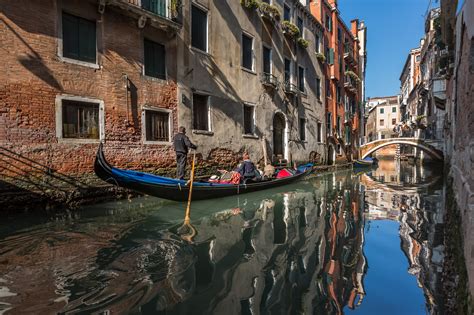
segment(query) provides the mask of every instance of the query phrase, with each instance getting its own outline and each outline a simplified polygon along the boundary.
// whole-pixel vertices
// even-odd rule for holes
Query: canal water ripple
[[[440,290],[440,272],[443,260],[443,180],[430,169],[392,161],[381,161],[379,168],[360,172],[350,170],[317,176],[296,184],[262,192],[216,200],[193,202],[192,207],[192,227],[188,229],[189,235],[180,235],[185,204],[147,197],[86,207],[79,211],[40,215],[29,214],[12,216],[0,223],[0,314],[30,313],[35,314],[118,314],[127,313],[150,314],[382,314],[413,314],[442,313]]]

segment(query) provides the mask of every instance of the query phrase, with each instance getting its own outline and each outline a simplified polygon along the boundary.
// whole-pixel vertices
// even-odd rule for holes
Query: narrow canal
[[[47,216],[17,215],[0,222],[0,314],[112,313],[175,314],[352,314],[421,314],[442,312],[440,282],[440,273],[443,257],[443,184],[441,171],[382,160],[378,169],[359,174],[349,170],[318,176],[290,186],[241,196],[193,203],[191,212],[193,226],[183,238],[192,238],[194,244],[190,244],[177,235],[183,220],[184,204],[143,197],[132,200],[97,205],[76,211]]]

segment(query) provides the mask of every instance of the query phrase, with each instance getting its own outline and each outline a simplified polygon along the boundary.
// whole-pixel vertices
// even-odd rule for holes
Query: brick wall
[[[174,160],[170,145],[143,144],[141,117],[143,106],[171,109],[173,131],[177,130],[177,102],[176,61],[172,58],[176,53],[176,37],[148,26],[143,29],[138,29],[136,19],[126,16],[117,9],[108,7],[104,15],[98,14],[96,2],[43,0],[39,1],[7,0],[0,3],[0,40],[2,44],[2,69],[0,76],[0,146],[38,163],[68,174],[77,174],[93,171],[93,161],[99,142],[81,143],[56,138],[56,97],[66,95],[101,100],[104,104],[106,153],[111,162],[120,167],[157,169],[171,167]],[[98,64],[97,68],[65,62],[59,55],[61,10],[97,21]],[[161,80],[142,76],[143,56],[143,41],[145,37],[166,45],[168,80]],[[1,153],[2,164],[1,174],[14,175],[20,167],[24,172],[29,169],[11,157]],[[126,77],[128,77],[130,89],[126,88]]]

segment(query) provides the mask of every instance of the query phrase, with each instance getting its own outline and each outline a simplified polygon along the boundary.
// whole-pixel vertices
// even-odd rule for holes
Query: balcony
[[[142,28],[149,24],[155,27],[163,29],[167,31],[172,30],[176,31],[180,29],[182,25],[182,8],[180,0],[110,0],[105,3],[110,6],[117,7],[125,11],[128,15],[138,19],[138,27]]]
[[[431,88],[435,106],[443,110],[445,109],[446,97],[446,80],[443,78],[437,78],[432,80],[432,84]]]
[[[356,64],[356,60],[354,57],[354,51],[350,43],[345,43],[344,46],[344,60],[350,64],[354,65]]]
[[[353,114],[350,112],[346,111],[344,115],[344,123],[346,124],[350,124],[352,122]]]
[[[279,83],[276,76],[272,74],[267,73],[263,73],[261,81],[263,85],[264,85],[271,88],[277,88]]]
[[[358,89],[358,81],[354,78],[349,75],[346,74],[344,77],[344,88],[350,92],[352,93],[356,93]]]
[[[284,90],[285,92],[286,93],[295,95],[299,93],[299,91],[298,87],[290,82],[285,82]]]

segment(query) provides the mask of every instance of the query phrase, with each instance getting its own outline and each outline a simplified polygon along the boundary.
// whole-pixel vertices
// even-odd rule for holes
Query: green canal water
[[[48,215],[16,215],[1,220],[0,227],[0,314],[251,314],[416,314],[439,313],[443,310],[440,282],[443,259],[443,181],[439,170],[381,161],[379,168],[367,172],[342,171],[313,177],[290,186],[240,196],[192,203],[192,226],[186,235],[177,235],[183,220],[185,204],[146,197],[85,207],[77,211],[65,211]]]

